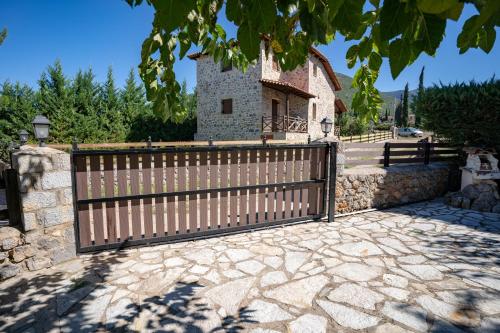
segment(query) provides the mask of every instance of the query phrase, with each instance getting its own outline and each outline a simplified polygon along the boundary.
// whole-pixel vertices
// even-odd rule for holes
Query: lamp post
[[[320,123],[321,125],[321,129],[322,131],[325,135],[326,138],[329,132],[330,134],[333,125],[333,121],[328,117],[325,117]]]
[[[33,121],[32,123],[34,128],[35,138],[39,140],[39,146],[41,147],[45,147],[46,145],[45,141],[46,141],[49,135],[49,132],[50,122],[46,117],[41,115],[37,115]]]
[[[26,144],[28,140],[29,136],[29,134],[26,130],[22,129],[24,130],[20,130],[18,134],[19,134],[20,147]]]

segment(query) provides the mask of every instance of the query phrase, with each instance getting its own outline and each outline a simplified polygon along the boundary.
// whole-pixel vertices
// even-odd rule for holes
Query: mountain
[[[341,98],[348,109],[350,110],[352,99],[356,89],[351,87],[352,82],[353,78],[347,75],[340,73],[335,73],[340,82],[342,87],[341,91],[336,92],[337,97]],[[381,96],[384,101],[381,108],[380,113],[381,115],[385,115],[385,109],[389,110],[389,114],[393,114],[396,106],[400,99],[402,94],[403,94],[403,90],[397,90],[395,91],[380,92]],[[416,89],[409,91],[409,100],[411,101],[413,95],[416,95],[417,91]]]

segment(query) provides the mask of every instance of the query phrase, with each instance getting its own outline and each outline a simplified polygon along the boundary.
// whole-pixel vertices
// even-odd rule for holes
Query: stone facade
[[[20,269],[37,270],[73,258],[76,254],[74,228],[74,218],[70,155],[64,152],[49,148],[33,148],[25,146],[13,154],[13,168],[17,170],[19,177],[21,204],[21,214],[24,233],[9,232],[7,239],[13,239],[17,246],[21,247],[25,257],[19,261],[20,256],[16,257],[16,248],[6,249],[9,251],[11,260]],[[5,233],[4,228],[0,232]],[[32,254],[30,257],[26,253]]]
[[[450,168],[447,164],[435,163],[427,165],[392,166],[384,169],[375,167],[346,169],[342,174],[337,176],[336,195],[336,213],[346,213],[373,208],[383,208],[431,199],[441,196],[447,191]]]
[[[197,89],[198,105],[197,110],[198,118],[196,140],[230,140],[259,139],[262,134],[262,116],[272,116],[272,99],[279,101],[279,116],[286,115],[286,94],[282,92],[262,85],[258,80],[263,79],[285,81],[316,96],[309,99],[289,93],[289,112],[290,116],[300,117],[308,120],[309,132],[313,140],[323,137],[320,126],[320,121],[327,116],[334,120],[335,114],[335,88],[322,63],[316,57],[311,54],[304,65],[290,72],[285,72],[273,68],[272,54],[266,55],[263,41],[260,55],[256,64],[249,67],[245,74],[234,68],[228,71],[222,72],[221,63],[215,63],[211,57],[204,55],[197,56]],[[277,132],[272,134],[274,139],[307,139],[307,135],[296,135],[301,133],[281,133]],[[221,107],[221,101],[230,97],[233,101],[233,114],[222,114]],[[316,104],[316,117],[313,117],[313,104]],[[317,76],[313,75],[315,65],[317,69]]]

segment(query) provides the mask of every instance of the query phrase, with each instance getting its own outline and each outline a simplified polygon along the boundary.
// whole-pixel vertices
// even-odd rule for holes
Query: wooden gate
[[[73,150],[72,155],[75,198],[77,244],[79,252],[84,252],[150,243],[202,237],[260,227],[323,217],[325,213],[327,184],[326,180],[329,146],[323,143],[303,145],[213,146],[204,147],[115,150]]]

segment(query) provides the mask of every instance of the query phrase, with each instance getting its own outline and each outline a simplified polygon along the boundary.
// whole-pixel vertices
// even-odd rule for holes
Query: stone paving
[[[202,240],[81,256],[77,259],[16,280],[9,280],[0,285],[0,332],[92,332],[96,331],[169,332],[351,332],[356,331],[379,332],[500,332],[500,215],[448,208],[438,200],[384,211],[376,211],[336,219],[334,223],[314,222]]]

